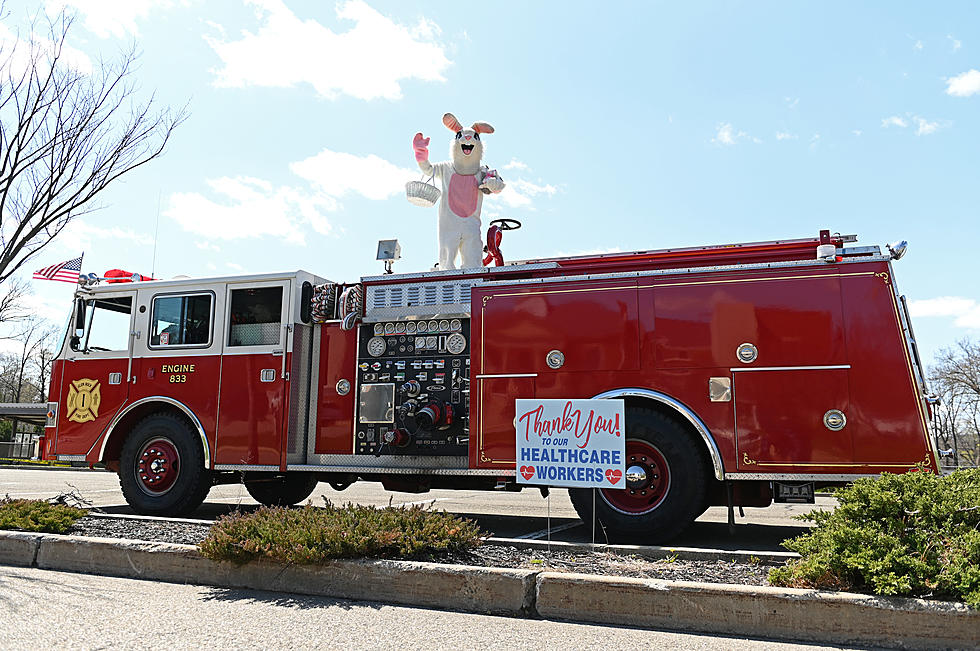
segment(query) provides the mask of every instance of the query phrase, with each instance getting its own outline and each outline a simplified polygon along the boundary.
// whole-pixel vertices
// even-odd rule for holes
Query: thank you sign
[[[624,402],[620,400],[517,399],[516,404],[517,483],[567,487],[593,487],[619,489],[625,488],[625,425]]]

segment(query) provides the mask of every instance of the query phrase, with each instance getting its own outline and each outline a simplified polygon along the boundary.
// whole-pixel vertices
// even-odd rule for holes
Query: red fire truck
[[[388,490],[423,492],[431,488],[520,490],[515,478],[515,399],[621,399],[625,401],[626,488],[569,490],[581,518],[599,520],[611,535],[653,542],[673,537],[711,505],[766,506],[774,501],[812,501],[814,485],[842,483],[873,474],[939,468],[928,424],[931,407],[904,297],[897,290],[892,261],[904,254],[904,242],[882,253],[877,246],[854,246],[855,238],[822,232],[819,238],[530,260],[484,268],[371,276],[354,283],[336,283],[306,272],[123,283],[81,278],[71,324],[53,369],[43,458],[101,463],[118,473],[127,502],[140,514],[184,514],[199,506],[213,484],[241,482],[260,503],[285,505],[303,502],[322,480],[341,490],[356,481],[378,481]]]

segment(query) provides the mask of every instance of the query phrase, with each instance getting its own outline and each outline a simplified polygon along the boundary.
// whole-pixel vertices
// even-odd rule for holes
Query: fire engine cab
[[[812,501],[814,485],[842,483],[873,474],[939,468],[929,430],[930,405],[906,304],[895,283],[893,260],[904,254],[904,243],[882,252],[875,246],[853,247],[856,238],[822,232],[819,238],[529,260],[485,268],[378,275],[343,284],[303,272],[212,278],[103,283],[81,278],[68,331],[52,373],[43,458],[101,463],[118,473],[125,498],[138,513],[177,515],[196,509],[214,484],[242,482],[259,503],[283,505],[301,503],[322,480],[340,491],[356,481],[378,481],[390,490],[423,492],[431,488],[520,490],[515,478],[515,399],[624,399],[626,487],[622,489],[570,489],[571,500],[584,520],[598,519],[612,536],[655,542],[673,537],[711,505],[766,506],[774,501]]]

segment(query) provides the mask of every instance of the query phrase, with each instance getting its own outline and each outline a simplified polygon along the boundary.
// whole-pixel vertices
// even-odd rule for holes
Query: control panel
[[[470,368],[470,319],[432,319],[383,322],[360,325],[357,365],[357,412],[355,416],[354,449],[356,454],[390,454],[464,456],[468,453]]]

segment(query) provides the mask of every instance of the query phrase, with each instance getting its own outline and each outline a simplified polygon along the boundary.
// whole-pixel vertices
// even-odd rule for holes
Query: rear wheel
[[[264,505],[271,506],[289,506],[297,504],[309,497],[316,488],[318,481],[315,476],[302,473],[289,473],[278,477],[246,479],[245,484],[246,489],[253,499]]]
[[[644,408],[628,408],[626,414],[626,481],[623,489],[569,489],[570,498],[579,516],[587,523],[592,522],[594,501],[597,521],[612,539],[647,544],[664,542],[683,532],[704,510],[708,472],[699,445],[678,421],[657,411]]]
[[[204,467],[203,452],[199,437],[183,419],[167,413],[149,415],[137,424],[122,446],[119,474],[121,488],[128,503],[138,513],[148,515],[182,515],[194,510],[202,503],[210,488],[210,474]]]

